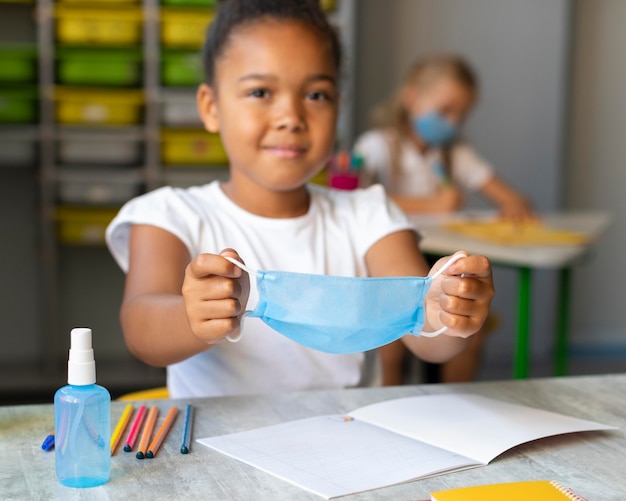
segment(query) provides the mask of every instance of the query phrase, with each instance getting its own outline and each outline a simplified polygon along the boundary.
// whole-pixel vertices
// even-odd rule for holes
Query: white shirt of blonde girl
[[[395,183],[391,172],[390,132],[385,130],[373,130],[365,133],[358,139],[355,145],[355,149],[364,159],[365,184],[376,182],[383,184],[389,191],[395,194],[407,196],[424,197],[433,195],[441,184],[437,171],[436,166],[441,160],[442,152],[438,149],[432,149],[423,154],[410,141],[405,141],[401,144],[399,158],[399,171]],[[479,191],[493,175],[493,171],[490,165],[479,156],[469,145],[462,143],[453,147],[452,154],[452,178],[453,184],[469,191]]]

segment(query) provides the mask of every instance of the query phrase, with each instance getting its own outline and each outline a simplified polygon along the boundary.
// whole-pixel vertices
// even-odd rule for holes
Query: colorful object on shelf
[[[162,43],[165,47],[178,48],[199,48],[203,45],[207,29],[214,17],[214,11],[207,9],[177,9],[161,8],[161,39]]]
[[[37,52],[35,46],[28,44],[2,44],[0,47],[0,82],[12,84],[15,83],[29,83],[36,81]]]
[[[336,0],[320,0],[320,4],[323,10],[327,12],[329,12],[335,10],[336,6]]]
[[[214,165],[223,166],[228,163],[227,156],[218,134],[212,134],[199,129],[197,130],[166,130],[162,132],[162,144],[161,149],[162,163],[171,166]]]
[[[57,222],[58,237],[61,243],[72,245],[101,245],[105,243],[105,232],[108,225],[117,213],[117,209],[89,208],[59,207],[56,211],[55,218]]]
[[[38,94],[36,88],[27,86],[17,88],[4,88],[0,87],[0,123],[22,124],[35,123],[38,115],[37,110]]]
[[[351,153],[347,151],[339,151],[330,159],[328,169],[328,183],[330,187],[345,190],[353,190],[359,187],[359,183],[360,171],[362,167],[363,161],[362,157]]]
[[[99,85],[126,86],[141,85],[141,70],[142,55],[140,48],[91,48],[93,49],[61,47],[56,51],[58,76],[60,83],[71,85]]]
[[[203,81],[203,72],[201,55],[199,51],[195,50],[163,50],[161,56],[161,84],[167,86],[196,86]]]
[[[56,103],[56,120],[62,124],[107,125],[127,125],[140,123],[142,119],[142,106],[144,101],[143,92],[139,90],[93,89],[63,88],[57,88],[54,95]]]
[[[121,7],[107,8],[103,7],[95,8],[76,7],[56,4],[54,14],[57,21],[56,26],[56,34],[60,42],[72,45],[96,45],[117,46],[140,44],[142,36],[142,23],[143,15],[141,9],[137,7]]]

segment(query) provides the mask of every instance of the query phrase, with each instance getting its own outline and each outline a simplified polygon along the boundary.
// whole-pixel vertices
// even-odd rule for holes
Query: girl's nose
[[[286,98],[277,104],[275,112],[275,126],[279,129],[293,131],[300,131],[306,129],[306,123],[304,110],[299,100],[292,98]]]

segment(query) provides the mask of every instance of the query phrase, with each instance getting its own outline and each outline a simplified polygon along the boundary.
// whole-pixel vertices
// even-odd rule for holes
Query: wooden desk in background
[[[508,451],[486,466],[442,475],[341,498],[353,501],[428,499],[432,491],[471,485],[537,479],[555,480],[571,488],[590,500],[623,501],[626,497],[626,439],[622,430],[626,424],[626,375],[607,375],[445,385],[427,385],[292,393],[261,396],[245,396],[190,400],[159,400],[148,402],[158,405],[163,416],[173,404],[183,408],[190,401],[194,407],[193,438],[221,435],[318,415],[344,413],[368,404],[390,399],[418,395],[454,393],[476,394],[562,413],[619,427],[619,431],[577,433],[547,438],[525,444]],[[111,480],[105,485],[87,489],[64,488],[55,478],[54,453],[41,451],[41,442],[53,427],[53,405],[0,406],[0,500],[37,499],[41,500],[140,499],[171,500],[190,499],[243,500],[317,500],[321,498],[261,471],[193,442],[191,454],[183,455],[179,453],[184,419],[178,418],[155,459],[138,460],[133,453],[117,452],[112,458]],[[126,403],[112,402],[112,423],[117,423]]]
[[[554,356],[554,375],[565,375],[567,370],[568,330],[571,277],[571,269],[595,242],[610,223],[610,215],[602,212],[578,212],[541,215],[541,220],[549,227],[580,233],[586,237],[586,243],[574,245],[509,245],[476,239],[445,228],[446,223],[466,221],[470,222],[494,217],[494,212],[476,211],[468,211],[449,215],[410,215],[411,219],[422,235],[421,248],[424,253],[439,256],[447,255],[462,249],[474,254],[486,255],[494,265],[516,269],[518,275],[516,342],[515,349],[514,376],[518,378],[528,377],[529,369],[529,354],[531,315],[530,301],[531,297],[532,271],[536,269],[553,269],[559,272],[558,294]]]

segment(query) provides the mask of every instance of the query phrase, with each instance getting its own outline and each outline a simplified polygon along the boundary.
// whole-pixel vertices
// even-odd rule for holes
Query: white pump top
[[[88,328],[74,328],[71,332],[71,343],[69,352],[68,369],[68,384],[80,386],[95,384],[96,380],[96,373],[94,355],[92,347],[92,331]]]

